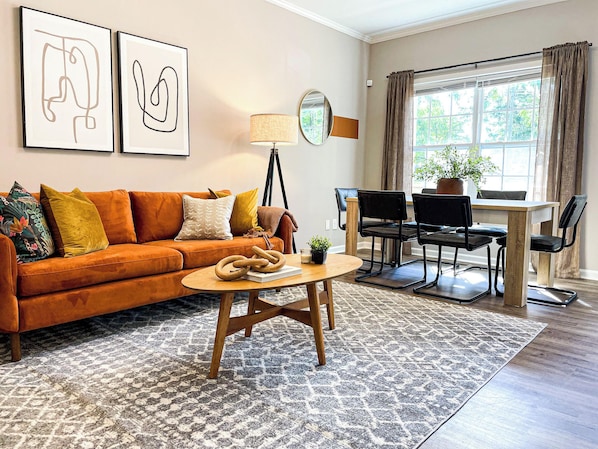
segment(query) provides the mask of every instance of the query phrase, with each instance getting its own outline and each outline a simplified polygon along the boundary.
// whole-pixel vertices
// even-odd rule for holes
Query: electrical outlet
[[[338,228],[338,224],[337,219],[333,219],[332,222],[332,228],[333,230],[337,230]]]
[[[325,230],[330,230],[330,220],[326,220],[325,223]]]

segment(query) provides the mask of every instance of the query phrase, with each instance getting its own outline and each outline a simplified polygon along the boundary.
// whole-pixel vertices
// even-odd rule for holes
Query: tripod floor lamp
[[[284,184],[280,162],[276,145],[296,145],[298,141],[298,116],[279,114],[255,114],[250,117],[250,143],[257,145],[272,146],[270,154],[268,169],[266,179],[262,204],[264,206],[270,206],[272,202],[272,192],[273,186],[274,166],[276,165],[284,203],[284,207],[288,210],[288,204]]]

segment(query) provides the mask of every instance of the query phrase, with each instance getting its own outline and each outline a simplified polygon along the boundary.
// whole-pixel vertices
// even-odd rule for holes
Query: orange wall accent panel
[[[343,137],[348,138],[358,139],[358,130],[359,120],[338,116],[334,116],[333,127],[331,134],[331,136]]]

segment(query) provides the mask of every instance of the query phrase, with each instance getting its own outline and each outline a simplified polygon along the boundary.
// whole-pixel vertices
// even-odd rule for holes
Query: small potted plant
[[[316,264],[321,264],[325,263],[328,249],[332,246],[332,242],[326,237],[316,235],[311,237],[307,243],[311,249],[312,261]]]
[[[494,164],[489,157],[484,157],[479,155],[475,147],[465,151],[459,150],[453,146],[447,145],[445,148],[436,152],[414,171],[414,177],[419,180],[429,180],[436,181],[437,185],[437,193],[442,193],[463,194],[463,180],[468,179],[473,182],[477,190],[479,190],[485,174],[498,171],[499,167]]]

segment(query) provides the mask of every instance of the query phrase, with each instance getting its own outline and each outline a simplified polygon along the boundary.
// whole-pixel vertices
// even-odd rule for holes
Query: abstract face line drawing
[[[150,86],[150,93],[146,89],[146,85],[143,67],[140,61],[136,59],[133,61],[132,72],[136,90],[137,102],[142,113],[142,120],[145,127],[154,131],[159,132],[171,133],[177,129],[179,108],[179,82],[178,75],[175,69],[170,66],[166,66],[161,70],[155,85]]]
[[[23,134],[23,147],[30,148],[114,152],[114,100],[112,62],[112,42],[111,29],[21,6],[20,11],[21,39],[21,66]]]
[[[91,115],[92,111],[98,108],[99,102],[100,80],[100,65],[98,49],[88,40],[76,37],[59,35],[36,29],[35,32],[45,35],[47,39],[43,46],[40,63],[42,72],[41,104],[44,117],[52,123],[58,118],[53,104],[69,104],[72,108],[68,113],[72,114],[72,129],[74,141],[78,143],[78,123],[83,122],[83,127],[89,130],[96,129],[96,118]]]

